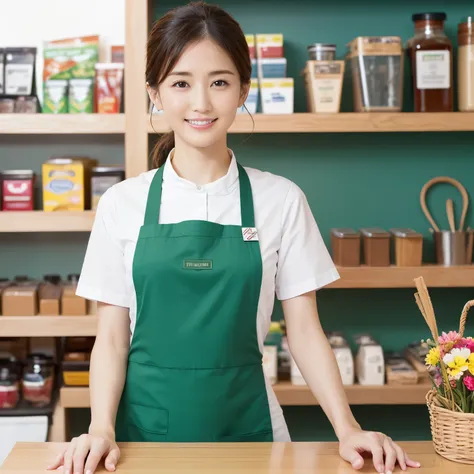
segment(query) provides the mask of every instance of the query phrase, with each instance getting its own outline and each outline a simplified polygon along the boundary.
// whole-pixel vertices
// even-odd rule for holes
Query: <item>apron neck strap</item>
[[[163,173],[166,162],[157,171],[154,176],[149,190],[146,208],[144,223],[146,225],[152,225],[159,222],[159,218],[162,194],[162,187]],[[245,170],[241,165],[237,163],[239,174],[241,213],[242,227],[255,227],[254,210],[252,192],[250,182],[247,174]]]

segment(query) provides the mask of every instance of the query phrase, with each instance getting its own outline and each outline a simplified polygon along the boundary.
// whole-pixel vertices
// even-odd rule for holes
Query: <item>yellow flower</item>
[[[468,364],[468,369],[473,376],[474,374],[474,353],[471,353],[467,360]]]
[[[440,359],[440,351],[439,347],[433,347],[426,356],[425,361],[427,365],[434,366],[439,363]]]
[[[455,348],[448,354],[443,357],[443,360],[448,367],[448,374],[456,380],[459,380],[463,374],[468,368],[468,360],[470,357],[470,350],[466,348],[461,349]]]

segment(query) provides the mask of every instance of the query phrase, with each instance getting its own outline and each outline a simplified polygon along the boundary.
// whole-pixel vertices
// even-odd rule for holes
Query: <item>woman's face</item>
[[[211,40],[206,39],[191,45],[185,50],[174,68],[168,76],[159,86],[157,91],[149,91],[152,100],[157,108],[163,110],[164,117],[168,124],[175,133],[176,142],[182,141],[194,148],[207,148],[225,140],[227,132],[235,119],[237,108],[242,106],[248,93],[248,87],[241,87],[240,76],[232,60],[224,50]]]

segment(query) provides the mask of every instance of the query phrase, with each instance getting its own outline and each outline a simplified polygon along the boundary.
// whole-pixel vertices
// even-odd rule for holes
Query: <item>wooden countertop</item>
[[[238,474],[248,471],[253,474],[347,474],[357,472],[338,456],[338,443],[324,443],[294,442],[292,443],[242,443],[226,444],[222,443],[210,444],[126,443],[120,444],[122,456],[116,472],[126,474],[156,473],[191,474],[227,473]],[[45,467],[61,449],[63,443],[17,443],[0,469],[0,474],[31,474],[62,471],[46,471]],[[431,442],[401,442],[400,444],[414,459],[422,464],[420,469],[413,468],[406,471],[421,474],[457,474],[472,473],[472,466],[450,462],[435,453]],[[367,459],[363,468],[358,473],[375,473],[371,459]],[[403,472],[397,465],[393,474]],[[105,473],[103,466],[95,472]]]

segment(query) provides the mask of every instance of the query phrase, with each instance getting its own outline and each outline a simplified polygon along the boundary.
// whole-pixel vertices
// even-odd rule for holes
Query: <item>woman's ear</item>
[[[241,87],[241,95],[239,101],[239,108],[243,106],[246,101],[249,94],[250,88],[250,82],[246,84],[243,84]]]
[[[152,87],[147,81],[146,86],[147,90],[150,100],[154,105],[157,110],[161,110],[162,108],[162,104],[159,95],[158,91],[158,87]]]

